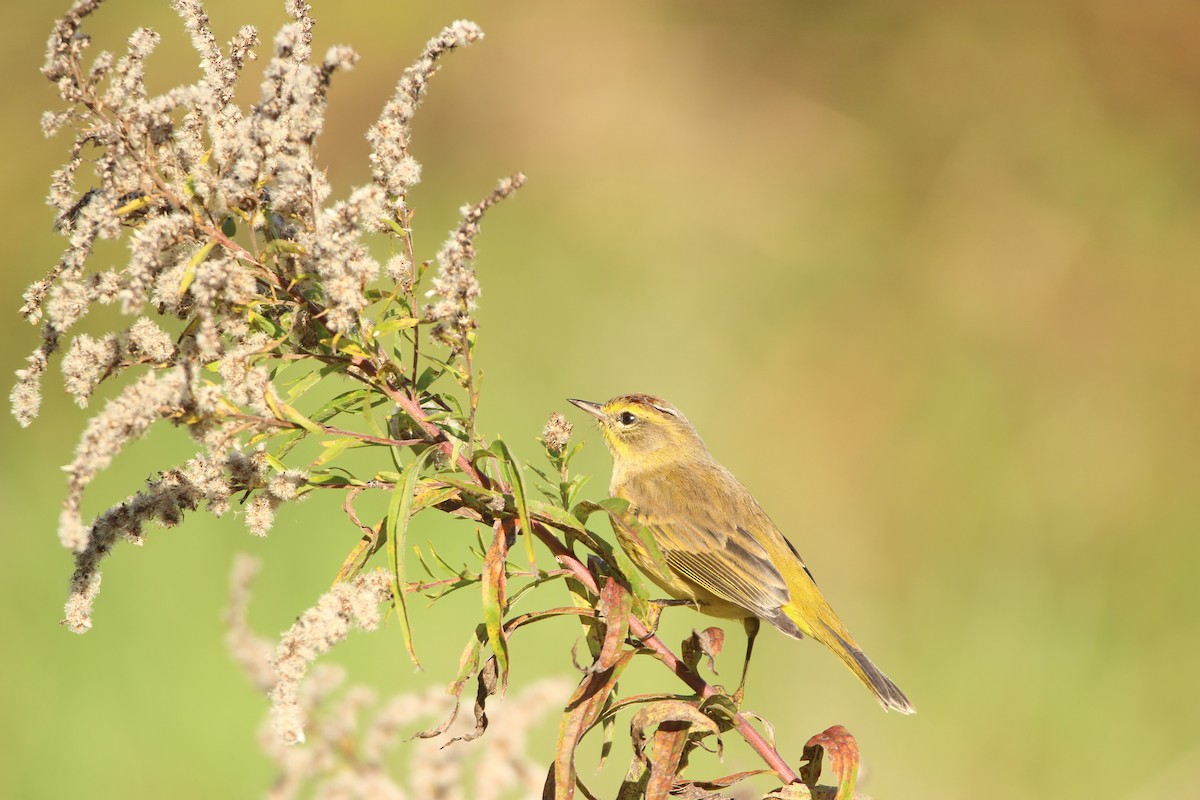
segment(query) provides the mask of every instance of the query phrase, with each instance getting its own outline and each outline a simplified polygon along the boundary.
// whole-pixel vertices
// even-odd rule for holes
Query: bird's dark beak
[[[588,413],[597,418],[603,420],[605,417],[601,404],[578,399],[568,399],[569,402]]]

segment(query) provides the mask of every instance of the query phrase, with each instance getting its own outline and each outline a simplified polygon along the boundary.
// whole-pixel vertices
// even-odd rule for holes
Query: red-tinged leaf
[[[604,711],[601,718],[602,722],[615,718],[619,712],[637,705],[667,700],[679,700],[679,695],[671,693],[647,693],[628,696],[612,702]]]
[[[650,762],[650,774],[645,795],[646,800],[669,800],[669,794],[680,768],[680,763],[685,754],[690,725],[682,722],[665,722],[654,732]]]
[[[836,800],[851,800],[854,796],[859,760],[859,751],[856,741],[847,729],[840,725],[835,725],[814,736],[806,743],[802,757],[809,762],[799,769],[801,778],[809,787],[815,787],[821,773],[821,762],[823,754],[828,755],[831,768],[837,779],[837,791]]]
[[[719,727],[690,702],[672,699],[648,704],[638,711],[630,721],[635,755],[649,763],[649,775],[646,782],[645,797],[649,800],[666,800],[680,771],[686,763],[690,736],[697,741],[711,734],[719,734]],[[648,754],[646,746],[647,738],[652,739]]]
[[[707,659],[709,668],[714,674],[718,674],[715,664],[715,656],[719,655],[722,650],[724,641],[724,632],[721,628],[714,626],[700,631],[693,630],[692,634],[682,642],[681,654],[684,661],[693,671],[698,671],[698,665],[702,657]]]
[[[507,636],[503,628],[503,617],[507,609],[506,598],[508,539],[513,524],[509,521],[499,521],[495,524],[493,541],[485,557],[482,574],[483,611],[489,644],[495,655],[499,672],[499,691],[502,696],[506,690],[509,665],[509,656]]]
[[[601,592],[598,607],[599,613],[605,624],[605,633],[599,653],[589,670],[594,672],[609,669],[618,659],[627,637],[629,629],[629,617],[632,607],[632,597],[626,587],[609,575]]]
[[[576,784],[575,752],[581,738],[597,721],[622,672],[634,655],[634,651],[625,651],[608,670],[587,673],[568,702],[561,722],[554,766],[548,780],[545,796],[557,800],[569,800],[574,797]]]

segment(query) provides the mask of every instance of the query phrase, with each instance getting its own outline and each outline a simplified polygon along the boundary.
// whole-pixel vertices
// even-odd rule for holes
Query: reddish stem
[[[684,663],[655,635],[636,616],[630,614],[630,631],[682,680],[703,698],[714,697],[718,692],[701,677]],[[740,712],[734,712],[734,727],[746,741],[785,784],[799,782],[799,777],[776,750],[761,735]],[[534,532],[551,551],[559,562],[592,592],[599,593],[599,588],[592,573],[550,531],[540,524],[534,524]]]

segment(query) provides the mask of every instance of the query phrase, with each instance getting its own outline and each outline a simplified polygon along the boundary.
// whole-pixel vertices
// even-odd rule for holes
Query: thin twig
[[[428,443],[428,439],[406,439],[402,440],[376,436],[348,430],[336,428],[312,421],[312,424],[319,428],[324,432],[333,435],[355,438],[367,442],[399,447],[406,447]],[[240,413],[226,413],[225,417],[253,422],[259,424],[290,429],[304,429],[304,426],[293,422],[272,417],[264,417]]]

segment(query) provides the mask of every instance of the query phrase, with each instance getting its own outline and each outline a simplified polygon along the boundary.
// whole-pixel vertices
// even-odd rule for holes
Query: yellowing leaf
[[[513,530],[511,521],[498,521],[495,526],[493,541],[486,554],[482,574],[483,612],[489,643],[495,655],[499,677],[499,690],[502,695],[506,689],[509,665],[509,653],[506,635],[503,629],[503,617],[507,609],[506,587],[507,581],[508,534]]]

